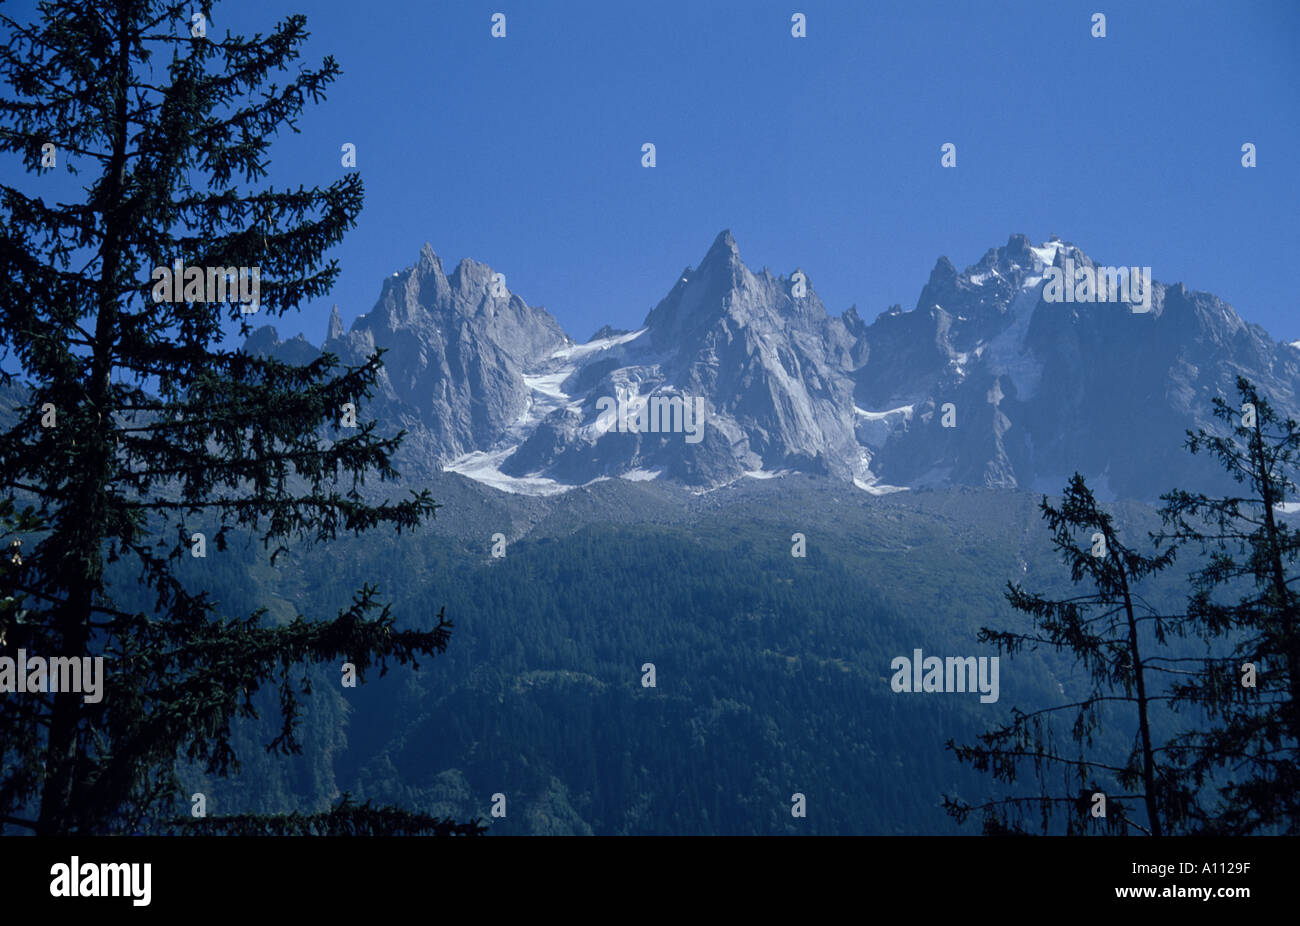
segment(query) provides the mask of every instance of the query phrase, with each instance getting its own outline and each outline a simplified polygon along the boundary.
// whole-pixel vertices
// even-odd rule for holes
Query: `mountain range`
[[[721,232],[696,267],[687,267],[635,332],[604,327],[584,343],[575,342],[546,309],[528,305],[491,266],[465,258],[449,273],[427,243],[415,264],[386,278],[375,306],[345,329],[336,306],[319,348],[300,336],[283,342],[271,325],[254,331],[245,349],[301,362],[325,350],[354,365],[381,347],[386,350],[377,393],[362,414],[409,433],[399,460],[405,466],[455,472],[511,493],[551,494],[606,478],[670,480],[699,489],[799,473],[830,477],[877,495],[921,487],[978,486],[1057,491],[1072,472],[1082,472],[1101,496],[1152,500],[1171,486],[1214,479],[1214,465],[1183,450],[1186,430],[1213,426],[1212,397],[1233,395],[1236,375],[1246,375],[1284,412],[1300,417],[1300,345],[1280,343],[1215,295],[1153,280],[1147,306],[1131,301],[1049,302],[1049,268],[1099,267],[1080,247],[1055,238],[1037,247],[1019,233],[963,271],[940,257],[910,312],[893,305],[868,324],[854,307],[833,316],[801,268],[781,277],[747,268],[730,231]]]

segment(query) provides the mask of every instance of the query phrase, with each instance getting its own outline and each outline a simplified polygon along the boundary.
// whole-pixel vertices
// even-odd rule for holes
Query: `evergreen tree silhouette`
[[[1006,596],[1011,605],[1033,619],[1028,633],[981,628],[977,638],[1009,656],[1042,647],[1070,654],[1088,675],[1088,690],[1065,703],[1027,712],[1014,707],[1011,722],[980,735],[977,745],[946,743],[959,760],[1010,785],[1029,774],[1038,784],[1033,793],[1011,795],[974,804],[945,794],[943,807],[959,822],[980,811],[986,834],[1026,834],[1029,819],[1036,815],[1035,828],[1046,835],[1063,821],[1065,834],[1102,833],[1163,835],[1188,825],[1195,812],[1195,793],[1187,787],[1184,774],[1152,732],[1153,708],[1172,705],[1172,697],[1153,680],[1169,671],[1161,657],[1143,647],[1146,642],[1163,643],[1168,634],[1185,635],[1187,618],[1159,613],[1141,594],[1141,581],[1170,567],[1176,559],[1176,546],[1144,555],[1123,542],[1112,515],[1099,506],[1081,474],[1074,474],[1056,507],[1044,497],[1039,507],[1052,532],[1053,543],[1075,584],[1086,586],[1079,596],[1052,599],[1008,582]],[[1137,733],[1127,756],[1100,755],[1094,741],[1108,715],[1114,722],[1127,713]],[[1061,741],[1055,720],[1062,716],[1069,720],[1068,739]]]
[[[285,755],[301,751],[295,732],[309,664],[352,662],[359,673],[442,653],[452,626],[440,613],[431,630],[399,629],[369,584],[333,617],[303,616],[273,627],[258,614],[232,615],[179,578],[197,523],[217,525],[209,543],[220,552],[236,530],[258,536],[272,561],[294,540],[323,541],[380,527],[409,531],[434,513],[427,491],[376,505],[361,495],[365,477],[395,478],[391,457],[402,436],[381,436],[374,421],[343,428],[346,404],[358,409],[374,388],[380,359],[344,369],[328,354],[300,367],[223,346],[251,332],[249,307],[186,290],[181,301],[156,301],[156,267],[259,269],[261,316],[278,316],[330,291],[339,267],[324,255],[356,222],[364,192],[355,170],[323,188],[265,186],[270,145],[341,72],[330,56],[316,69],[295,64],[308,34],[303,16],[290,16],[266,34],[216,36],[212,2],[49,0],[28,24],[1,15],[0,153],[43,181],[55,169],[84,177],[81,198],[70,202],[0,186],[0,352],[17,371],[5,402],[15,414],[0,437],[0,498],[31,503],[45,527],[10,580],[23,601],[22,641],[39,655],[105,657],[105,692],[97,704],[74,692],[0,698],[0,817],[7,826],[46,835],[158,831],[176,804],[179,762],[199,762],[210,774],[225,775],[239,767],[230,736],[233,719],[257,715],[251,698],[264,686],[278,687],[281,728],[268,748]],[[345,801],[326,814],[207,819],[209,832],[479,832],[481,827]],[[155,606],[146,614],[117,608],[105,569],[120,559],[133,563]],[[4,655],[13,655],[16,619],[4,610]]]
[[[1300,460],[1300,424],[1281,417],[1247,378],[1237,377],[1238,408],[1216,397],[1213,414],[1228,426],[1228,433],[1188,432],[1188,450],[1212,455],[1244,490],[1241,495],[1212,496],[1178,490],[1162,495],[1167,537],[1181,544],[1198,544],[1208,561],[1193,577],[1188,612],[1207,641],[1228,645],[1228,654],[1188,660],[1187,677],[1174,688],[1178,698],[1204,711],[1212,719],[1209,730],[1188,732],[1176,740],[1177,756],[1188,765],[1198,786],[1210,782],[1217,786],[1222,801],[1202,812],[1202,832],[1232,834],[1267,832],[1300,833],[1300,600],[1295,589],[1295,565],[1300,552],[1300,534],[1279,516],[1279,508],[1296,487],[1292,477]]]

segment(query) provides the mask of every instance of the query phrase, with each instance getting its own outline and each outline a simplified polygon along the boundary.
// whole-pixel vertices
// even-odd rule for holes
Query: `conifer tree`
[[[1036,814],[1038,831],[1049,833],[1063,820],[1066,834],[1098,833],[1163,835],[1184,826],[1194,811],[1195,796],[1153,732],[1153,712],[1172,700],[1154,680],[1168,669],[1145,644],[1163,644],[1168,634],[1185,634],[1184,619],[1161,613],[1141,595],[1141,582],[1175,562],[1175,546],[1145,556],[1123,542],[1111,515],[1099,506],[1081,474],[1073,475],[1057,507],[1044,497],[1039,507],[1052,533],[1054,547],[1070,570],[1072,582],[1086,587],[1080,595],[1055,600],[1008,582],[1006,597],[1012,606],[1033,619],[1029,632],[981,629],[977,638],[1009,656],[1043,647],[1068,654],[1087,672],[1088,690],[1068,702],[1030,711],[1013,708],[1011,721],[978,737],[978,745],[947,744],[959,760],[1010,785],[1029,774],[1037,783],[1032,793],[1011,795],[974,804],[945,794],[943,807],[959,822],[980,811],[987,834],[1027,833],[1027,821]],[[1096,741],[1105,721],[1130,721],[1136,733],[1128,755],[1099,755]],[[1057,725],[1068,720],[1068,737]]]
[[[1202,832],[1234,834],[1265,832],[1300,834],[1300,598],[1292,585],[1300,578],[1295,569],[1300,550],[1300,535],[1279,512],[1296,487],[1293,477],[1300,458],[1300,424],[1281,417],[1248,379],[1237,377],[1238,408],[1216,396],[1213,414],[1228,426],[1227,433],[1189,432],[1187,446],[1193,454],[1210,453],[1244,491],[1219,497],[1179,490],[1162,496],[1168,538],[1178,543],[1199,545],[1207,563],[1193,575],[1188,613],[1207,642],[1219,644],[1220,654],[1186,661],[1188,675],[1175,686],[1174,695],[1210,717],[1210,729],[1186,733],[1175,742],[1180,759],[1186,762],[1198,786],[1210,782],[1220,790],[1221,802],[1204,810],[1200,822]]]
[[[0,499],[33,504],[45,528],[24,550],[22,570],[11,577],[23,599],[22,643],[45,656],[103,656],[107,672],[103,700],[90,704],[77,692],[0,696],[0,817],[7,826],[46,835],[158,831],[178,792],[178,762],[196,762],[218,776],[237,769],[231,722],[255,715],[252,697],[265,685],[278,688],[282,724],[269,748],[284,754],[301,751],[294,734],[309,664],[352,662],[359,672],[441,653],[452,627],[440,613],[430,630],[400,629],[368,584],[334,616],[311,614],[274,627],[259,614],[228,614],[207,595],[188,590],[178,571],[203,524],[215,531],[206,541],[218,553],[237,532],[258,537],[272,560],[291,543],[386,527],[406,531],[425,521],[436,507],[426,492],[376,504],[361,493],[366,476],[397,477],[390,459],[402,435],[381,436],[374,421],[344,426],[374,387],[380,358],[343,369],[331,354],[300,367],[227,347],[258,318],[278,316],[328,292],[339,268],[324,255],[356,221],[364,189],[355,170],[325,187],[273,187],[267,182],[270,145],[341,72],[331,57],[315,69],[296,64],[307,36],[304,17],[292,15],[263,35],[217,34],[211,0],[46,0],[29,23],[0,15],[0,153],[7,178],[27,169],[28,183],[0,186],[0,358],[14,378],[4,394],[0,456]],[[265,819],[234,814],[227,832],[477,832],[480,827],[346,802],[327,814]],[[130,563],[154,603],[148,612],[124,610],[116,605],[109,568]],[[217,285],[235,283],[214,268],[240,270],[261,282],[256,304],[220,298]],[[159,270],[186,267],[167,301]],[[15,621],[5,613],[4,655],[14,656]],[[81,189],[54,181],[64,172],[82,178]]]

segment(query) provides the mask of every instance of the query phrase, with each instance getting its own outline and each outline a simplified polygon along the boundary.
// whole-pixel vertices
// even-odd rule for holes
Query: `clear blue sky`
[[[277,324],[283,337],[302,331],[319,343],[333,301],[347,322],[372,308],[383,277],[412,263],[427,240],[450,269],[463,256],[491,263],[528,303],[545,305],[579,341],[603,323],[635,328],[688,264],[697,264],[719,229],[732,228],[747,264],[787,274],[800,264],[832,313],[855,303],[868,321],[895,301],[910,310],[940,254],[965,267],[1018,231],[1038,242],[1056,232],[1104,263],[1150,265],[1157,279],[1215,292],[1280,339],[1300,339],[1296,276],[1300,271],[1300,2],[1115,2],[1108,0],[833,2],[492,0],[486,3],[419,0],[229,0],[217,6],[215,29],[251,33],[292,11],[306,12],[312,35],[306,60],[333,53],[345,71],[324,102],[273,149],[275,183],[325,182],[340,173],[340,144],[355,142],[368,196],[359,226],[336,252],[344,271],[332,296]],[[490,17],[499,10],[507,15],[507,38],[490,38]],[[940,168],[940,145],[956,143],[958,168]],[[791,38],[790,15],[807,14],[808,38]],[[1107,38],[1090,37],[1092,12],[1107,14]],[[1258,146],[1258,168],[1240,166],[1242,143]],[[656,143],[658,167],[642,168],[640,145]]]

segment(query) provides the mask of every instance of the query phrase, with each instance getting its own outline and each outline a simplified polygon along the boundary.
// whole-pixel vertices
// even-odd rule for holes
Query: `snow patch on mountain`
[[[571,346],[557,350],[550,356],[554,359],[580,361],[584,360],[596,353],[624,344],[631,343],[645,334],[648,329],[644,327],[636,331],[625,334],[590,341],[585,344]]]
[[[638,482],[651,481],[660,477],[664,471],[660,470],[653,470],[641,468],[624,471],[619,477],[627,481]]]
[[[1039,262],[1046,267],[1052,266],[1055,261],[1057,252],[1064,247],[1064,242],[1059,241],[1051,241],[1038,247],[1031,246],[1029,249],[1036,259]]]
[[[914,405],[905,405],[897,408],[879,412],[868,411],[856,406],[854,408],[855,414],[864,419],[870,421],[886,420],[894,416],[901,416],[906,419],[910,419],[913,413]]]
[[[1022,279],[1020,290],[1007,309],[1012,318],[1011,324],[987,343],[981,353],[991,372],[1005,376],[1014,384],[1018,398],[1023,401],[1033,398],[1041,379],[1043,367],[1024,342],[1034,311],[1040,300],[1040,287],[1044,279],[1043,273],[1033,273]]]
[[[891,494],[898,492],[907,491],[909,487],[889,485],[877,482],[869,482],[855,477],[852,482],[856,487],[872,495],[879,496]]]
[[[747,477],[754,479],[765,480],[787,476],[791,474],[790,470],[784,469],[773,471],[769,471],[758,469],[747,471],[743,474]]]
[[[444,466],[444,471],[457,473],[478,482],[508,493],[535,496],[546,496],[562,494],[578,486],[565,484],[540,475],[529,475],[515,478],[500,471],[500,464],[516,450],[512,445],[504,449],[488,452],[479,451],[468,454]]]

